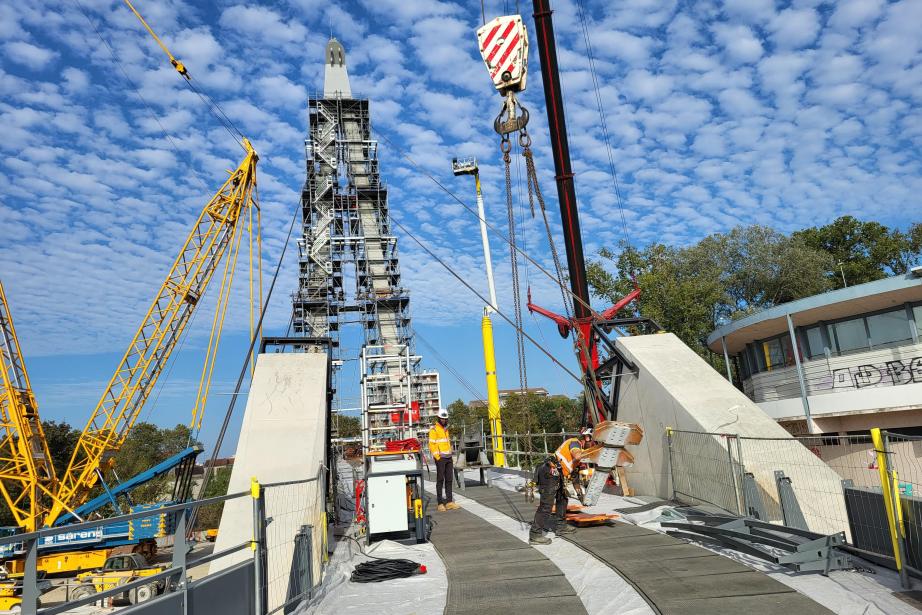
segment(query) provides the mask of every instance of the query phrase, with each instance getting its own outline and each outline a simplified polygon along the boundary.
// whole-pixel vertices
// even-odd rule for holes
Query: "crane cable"
[[[577,0],[577,10],[586,49],[586,53],[593,85],[603,139],[606,149],[609,165],[609,170],[619,210],[623,236],[626,243],[630,248],[630,238],[626,221],[624,203],[614,161],[613,149],[605,115],[600,86],[593,53],[588,25],[582,0]]]
[[[199,97],[209,110],[241,147],[246,150],[242,140],[246,137],[226,114],[217,102],[193,83],[192,78],[184,64],[173,55],[129,0],[123,0],[128,7],[168,57],[172,66],[183,78],[185,82],[195,94]]]
[[[515,321],[517,362],[519,374],[520,390],[525,391],[527,387],[527,376],[525,352],[523,333],[523,322],[520,296],[521,294],[518,270],[517,237],[515,214],[513,207],[511,172],[511,158],[509,154],[512,145],[507,136],[501,144],[505,174],[505,187],[510,246],[510,254],[513,300],[513,313]]]
[[[392,150],[396,152],[420,173],[426,177],[454,201],[479,221],[480,216],[476,209],[466,203],[452,191],[411,157],[407,152],[382,132],[378,131],[373,134],[385,142]],[[493,234],[513,249],[540,272],[560,286],[562,291],[566,293],[574,303],[580,304],[594,315],[599,316],[588,303],[574,293],[565,285],[560,284],[552,273],[545,268],[532,256],[517,246],[513,248],[513,244],[502,230],[488,220],[484,219],[484,223]]]

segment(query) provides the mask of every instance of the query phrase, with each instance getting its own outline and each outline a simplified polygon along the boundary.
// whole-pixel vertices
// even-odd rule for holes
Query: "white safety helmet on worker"
[[[449,416],[448,410],[445,408],[439,408],[437,415],[438,418],[447,419]]]
[[[583,436],[590,436],[594,433],[591,427],[586,427],[581,430],[580,434]]]

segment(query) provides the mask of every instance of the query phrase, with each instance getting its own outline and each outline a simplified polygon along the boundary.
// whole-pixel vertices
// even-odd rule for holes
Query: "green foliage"
[[[617,255],[608,250],[600,251],[601,259],[588,264],[589,283],[595,293],[613,303],[633,289],[632,272],[642,290],[639,305],[640,313],[655,320],[703,356],[709,356],[703,340],[720,324],[772,306],[842,287],[840,262],[849,285],[903,273],[919,262],[922,245],[922,223],[914,223],[906,233],[874,222],[861,222],[849,216],[844,216],[825,226],[806,229],[787,235],[764,226],[737,227],[726,233],[713,234],[684,249],[655,243],[641,250],[623,247]],[[605,260],[614,262],[617,272],[613,274],[606,267]],[[715,368],[722,369],[722,358],[717,358]]]
[[[341,414],[336,417],[337,432],[340,437],[353,437],[361,435],[361,422],[360,418]]]
[[[578,429],[582,414],[582,400],[559,396],[541,397],[531,393],[521,395],[513,394],[506,398],[501,408],[504,433],[531,433],[570,431]],[[472,408],[459,399],[448,405],[450,426],[458,435],[463,427],[470,431],[480,429],[481,420],[487,430],[488,420],[487,408],[483,407]]]
[[[160,428],[150,423],[137,423],[129,433],[125,442],[116,456],[115,468],[120,479],[124,480],[141,472],[177,453],[191,444],[191,432],[185,424],[178,424],[173,428]],[[169,495],[172,485],[172,475],[168,473],[137,488],[132,493],[132,500],[136,503],[152,503]]]
[[[633,288],[632,271],[642,291],[639,303],[640,313],[655,320],[668,331],[673,332],[692,348],[707,357],[704,339],[718,324],[773,305],[822,292],[830,288],[827,273],[832,264],[829,255],[809,247],[802,241],[762,226],[737,227],[727,233],[708,236],[692,246],[677,248],[656,243],[639,251],[626,247],[617,257],[604,249],[599,255],[615,262],[619,274],[611,274],[600,260],[591,263],[588,272],[589,282],[595,293],[613,303]]]
[[[848,286],[881,279],[890,275],[906,274],[910,268],[920,263],[920,253],[922,249],[922,223],[913,223],[905,233],[876,222],[858,220],[851,216],[842,216],[828,225],[810,228],[795,232],[793,236],[811,248],[828,253],[834,261],[827,273],[827,277],[835,288],[843,287],[843,273]]]
[[[66,470],[81,432],[65,422],[43,421],[42,425],[46,440],[51,456],[52,464],[59,476]]]
[[[217,497],[227,494],[232,467],[222,467],[216,469],[209,482],[202,497],[204,498]],[[224,502],[222,503],[207,505],[200,508],[197,516],[195,529],[200,530],[209,529],[218,527],[223,509]]]

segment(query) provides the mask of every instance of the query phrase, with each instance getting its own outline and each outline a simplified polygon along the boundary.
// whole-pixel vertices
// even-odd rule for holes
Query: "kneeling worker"
[[[568,498],[564,485],[564,478],[570,475],[576,464],[583,456],[584,452],[580,444],[580,439],[574,437],[564,441],[556,451],[554,456],[549,458],[536,470],[535,479],[540,495],[539,503],[529,536],[531,544],[548,544],[552,541],[543,533],[551,531],[558,535],[575,531],[573,527],[566,524],[565,520]],[[552,506],[555,511],[552,515]]]
[[[448,429],[448,411],[444,408],[439,408],[437,416],[437,420],[430,430],[428,435],[430,452],[436,464],[436,474],[437,510],[441,512],[461,508],[458,504],[454,503],[452,491],[453,485],[453,466],[451,446]]]

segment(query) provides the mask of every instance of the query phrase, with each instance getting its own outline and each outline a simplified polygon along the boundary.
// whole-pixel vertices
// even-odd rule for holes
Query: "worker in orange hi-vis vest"
[[[453,500],[452,488],[453,484],[453,463],[450,439],[447,427],[448,421],[448,411],[444,408],[439,408],[437,416],[437,420],[428,433],[429,445],[429,450],[435,462],[437,478],[436,483],[437,503],[437,510],[441,512],[461,508]]]
[[[570,475],[584,454],[580,438],[574,437],[565,440],[555,452],[554,456],[548,458],[536,469],[535,478],[540,495],[540,500],[530,532],[529,539],[530,544],[550,544],[551,540],[544,534],[551,531],[558,535],[572,532],[576,529],[566,524],[565,520],[568,498],[564,485],[564,478]],[[552,514],[552,506],[555,510]]]

